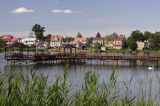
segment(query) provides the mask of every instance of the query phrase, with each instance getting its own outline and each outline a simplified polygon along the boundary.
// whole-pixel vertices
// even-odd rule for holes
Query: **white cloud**
[[[25,8],[23,7],[19,7],[21,8],[16,8],[16,9],[12,11],[12,13],[17,14],[30,13],[34,12],[34,10]]]
[[[64,11],[59,9],[55,9],[51,11],[54,13],[62,13]]]
[[[66,14],[72,14],[73,12],[73,11],[69,9],[65,9],[64,12]]]
[[[51,13],[58,13],[71,14],[76,13],[74,12],[70,9],[55,9],[51,11],[53,12]]]

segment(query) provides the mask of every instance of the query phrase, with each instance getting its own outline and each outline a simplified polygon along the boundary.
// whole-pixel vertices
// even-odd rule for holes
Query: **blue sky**
[[[19,36],[25,36],[30,33],[33,25],[37,23],[46,28],[46,33],[56,34],[60,34],[68,36],[76,36],[77,32],[81,32],[85,36],[95,36],[96,33],[99,32],[103,35],[112,34],[110,33],[116,32],[120,34],[124,34],[128,35],[134,30],[138,29],[142,31],[148,30],[151,31],[160,31],[160,11],[159,13],[160,7],[160,0],[0,0],[0,22],[1,26],[0,31],[0,35],[5,34],[13,34]]]

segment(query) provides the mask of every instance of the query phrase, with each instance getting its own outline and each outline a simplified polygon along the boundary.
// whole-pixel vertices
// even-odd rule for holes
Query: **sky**
[[[116,32],[119,34],[124,34],[128,37],[133,30],[149,31],[153,32],[156,31],[160,31],[160,11],[159,13],[160,7],[160,0],[0,0],[0,35],[6,34],[10,34],[21,37],[29,35],[34,24],[39,24],[45,27],[46,32],[45,34],[51,33],[52,34],[60,34],[66,36],[76,36],[79,31],[84,36],[95,36],[97,32],[101,32],[102,36],[112,34],[110,33]]]

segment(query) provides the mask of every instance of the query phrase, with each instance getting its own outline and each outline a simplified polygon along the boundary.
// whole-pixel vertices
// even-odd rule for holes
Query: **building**
[[[123,41],[125,38],[125,36],[123,35],[119,35],[121,36],[106,36],[105,41],[105,46],[110,49],[118,49],[119,50],[123,48]]]
[[[63,36],[59,35],[52,35],[50,41],[50,47],[56,48],[62,46],[62,44]]]
[[[22,38],[20,42],[26,45],[31,46],[36,44],[36,38],[34,37],[25,37],[27,38]]]
[[[140,41],[138,42],[137,43],[137,50],[143,50],[144,48],[148,48],[149,44],[148,46],[148,41],[143,41],[145,42]]]
[[[76,47],[80,47],[85,45],[87,42],[87,38],[82,37],[79,37],[75,38],[73,42],[75,43]]]
[[[12,44],[17,41],[17,38],[11,35],[5,35],[1,36],[1,39],[7,42],[5,43],[7,44]]]
[[[102,37],[94,37],[92,40],[93,43],[96,44],[94,43],[99,43],[100,45],[104,45],[104,38]]]

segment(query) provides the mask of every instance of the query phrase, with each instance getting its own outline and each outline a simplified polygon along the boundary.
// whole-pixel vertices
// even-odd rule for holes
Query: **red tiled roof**
[[[62,41],[63,40],[63,36],[59,35],[52,35],[50,40],[53,41],[55,40],[53,39],[57,36],[59,41]]]
[[[78,37],[79,38],[75,38],[74,41],[75,42],[86,42],[87,40],[87,38],[83,38],[82,36],[82,38]]]

